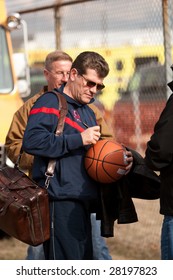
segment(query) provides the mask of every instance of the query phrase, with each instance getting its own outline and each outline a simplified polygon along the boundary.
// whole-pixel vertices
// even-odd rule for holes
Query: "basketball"
[[[125,149],[121,144],[113,140],[103,139],[104,140],[99,140],[96,144],[91,146],[86,153],[84,161],[85,167],[89,176],[96,181],[102,183],[110,183],[115,182],[121,178],[125,173],[126,172],[125,168],[128,164],[126,160]]]

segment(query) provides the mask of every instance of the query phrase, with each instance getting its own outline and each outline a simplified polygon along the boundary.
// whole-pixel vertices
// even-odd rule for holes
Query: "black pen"
[[[84,122],[81,123],[87,128],[89,128],[89,126]],[[98,138],[101,140],[102,138],[103,137]],[[101,131],[101,127],[100,125],[100,129]]]
[[[84,122],[81,123],[87,128],[89,128],[89,126]]]

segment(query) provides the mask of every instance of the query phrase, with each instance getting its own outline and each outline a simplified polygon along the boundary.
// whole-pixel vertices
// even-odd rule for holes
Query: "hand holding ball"
[[[115,182],[121,178],[125,173],[127,169],[125,169],[128,164],[126,160],[125,149],[122,145],[113,140],[103,139],[104,140],[99,140],[96,144],[91,146],[87,152],[85,156],[84,163],[89,176],[95,180],[101,183],[110,183]]]

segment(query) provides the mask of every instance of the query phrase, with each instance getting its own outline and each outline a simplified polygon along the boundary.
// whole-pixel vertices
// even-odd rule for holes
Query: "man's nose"
[[[67,82],[69,78],[69,74],[65,73],[63,73],[62,80],[62,81]]]
[[[90,91],[94,94],[96,94],[98,92],[97,85],[93,86],[91,89],[90,87]]]

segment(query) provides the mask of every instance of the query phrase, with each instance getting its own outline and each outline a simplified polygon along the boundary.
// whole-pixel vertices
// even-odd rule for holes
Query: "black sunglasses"
[[[87,83],[85,84],[90,88],[95,87],[95,85],[98,91],[103,89],[104,87],[105,89],[105,85],[103,84],[98,84],[94,82],[89,80],[86,78],[81,74],[78,74],[83,77]]]

